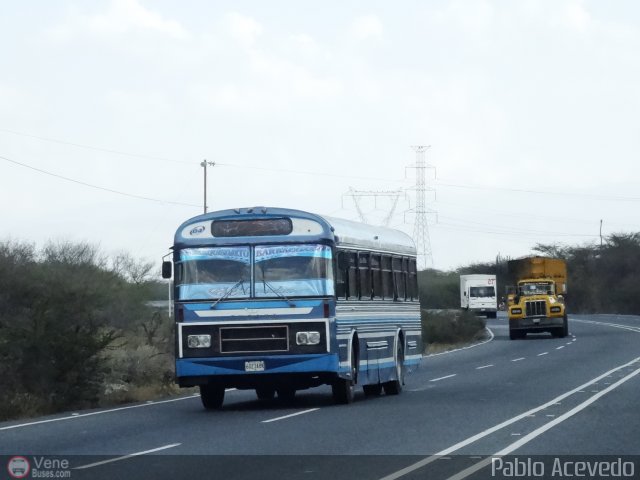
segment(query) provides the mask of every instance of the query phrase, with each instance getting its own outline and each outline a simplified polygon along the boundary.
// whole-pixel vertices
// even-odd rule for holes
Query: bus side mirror
[[[172,276],[172,262],[168,261],[164,261],[162,264],[162,278],[166,279],[170,279]]]

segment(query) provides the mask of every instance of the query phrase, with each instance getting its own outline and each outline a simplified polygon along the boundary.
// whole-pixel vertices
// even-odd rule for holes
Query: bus
[[[292,402],[296,391],[330,384],[335,402],[345,404],[353,402],[355,386],[362,386],[365,396],[400,394],[405,375],[418,367],[422,357],[422,344],[415,247],[411,237],[400,231],[291,209],[256,207],[211,212],[188,219],[176,231],[172,249],[173,261],[162,262],[163,278],[173,278],[176,352],[175,364],[177,384],[181,387],[199,387],[203,406],[208,410],[222,407],[226,388],[254,389],[259,400],[277,398]]]

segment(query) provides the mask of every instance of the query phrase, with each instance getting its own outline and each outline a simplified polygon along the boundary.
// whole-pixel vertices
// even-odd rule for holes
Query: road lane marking
[[[522,357],[515,359],[512,360],[510,361],[515,362],[520,361],[525,359],[527,357]]]
[[[200,396],[199,393],[185,397],[154,402],[150,404],[146,403],[128,406],[94,412],[92,412],[81,414],[72,414],[69,416],[37,421],[14,425],[0,427],[0,431],[30,426],[35,425],[80,418],[114,412],[137,408],[145,407],[167,403],[175,402],[185,400],[193,399]]]
[[[304,414],[319,410],[319,408],[314,408],[306,410],[287,415],[275,418],[262,421],[261,423],[268,423],[277,421],[285,419]]]
[[[144,455],[171,448],[181,445],[181,443],[176,443],[167,445],[153,449],[148,450],[134,453],[115,458],[97,462],[73,468],[75,470],[79,470],[91,468],[119,461],[128,459],[134,457]]]
[[[559,350],[566,347],[564,346],[560,346],[555,349],[557,350]]]
[[[495,365],[491,364],[488,364],[490,365],[479,366],[481,367],[476,367],[476,370],[479,370],[492,367]]]
[[[616,367],[576,388],[565,393],[546,403],[534,408],[474,435],[435,454],[425,458],[406,467],[381,478],[380,480],[395,480],[424,467],[435,461],[441,456],[448,455],[467,446],[504,428],[561,401],[616,372],[632,365],[640,361],[640,357],[637,358],[628,363]]]
[[[434,382],[449,378],[456,376],[458,374],[452,374],[450,375],[449,375],[433,379],[430,380],[430,382]]]
[[[489,465],[493,458],[508,455],[533,440],[547,431],[578,413],[597,401],[603,396],[634,377],[640,373],[640,367],[609,387],[586,400],[572,409],[559,416],[546,424],[531,432],[517,441],[470,467],[448,478],[448,480],[461,480]]]
[[[544,352],[539,354],[536,356],[541,356],[549,354],[547,353],[549,352]]]

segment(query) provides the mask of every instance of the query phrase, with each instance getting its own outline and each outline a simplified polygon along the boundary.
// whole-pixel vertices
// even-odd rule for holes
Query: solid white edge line
[[[102,465],[119,461],[127,459],[134,457],[143,455],[175,447],[181,445],[181,443],[176,443],[167,445],[153,449],[148,450],[134,453],[115,458],[97,462],[73,468],[75,470],[79,470],[91,468]]]
[[[318,408],[314,408],[306,410],[287,415],[275,418],[262,421],[261,423],[269,423],[281,420],[300,415],[312,412],[320,409]]]
[[[493,458],[507,455],[528,443],[547,431],[578,413],[594,403],[603,396],[634,377],[640,373],[640,367],[604,390],[599,392],[567,412],[535,430],[503,449],[453,476],[450,477],[446,480],[461,480],[489,465]]]
[[[456,376],[458,374],[452,374],[450,375],[449,375],[433,379],[429,380],[430,382],[434,382],[449,378]]]
[[[525,412],[479,433],[447,448],[435,454],[421,460],[398,471],[381,478],[380,480],[396,480],[435,461],[440,457],[450,454],[514,423],[533,414],[545,409],[550,406],[576,393],[618,371],[640,361],[640,357],[637,358],[628,363],[619,366],[597,377],[582,385],[562,394],[546,403]]]
[[[198,393],[184,397],[154,402],[128,406],[115,408],[116,409],[103,410],[95,412],[91,412],[82,414],[72,414],[68,416],[19,424],[2,427],[0,427],[0,431],[7,430],[29,426],[54,422],[72,419],[76,419],[91,416],[130,409],[138,408],[167,403],[191,399],[201,396]]]
[[[452,353],[465,350],[483,345],[490,342],[494,339],[495,335],[494,334],[489,327],[485,327],[485,330],[489,333],[490,338],[481,342],[471,345],[443,352],[426,355],[422,357],[426,359],[428,358],[443,355]]]

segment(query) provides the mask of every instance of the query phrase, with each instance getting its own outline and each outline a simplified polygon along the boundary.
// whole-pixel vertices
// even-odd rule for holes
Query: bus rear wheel
[[[364,384],[363,389],[365,396],[378,396],[381,394],[382,390],[382,384],[368,384],[370,385],[365,385]]]
[[[225,392],[225,388],[223,386],[213,385],[200,385],[200,390],[201,400],[203,405],[205,409],[210,410],[220,409],[224,401]]]
[[[397,338],[397,346],[395,362],[396,374],[396,379],[382,384],[386,395],[396,395],[400,394],[403,388],[404,380],[404,354],[402,342],[402,338]]]

